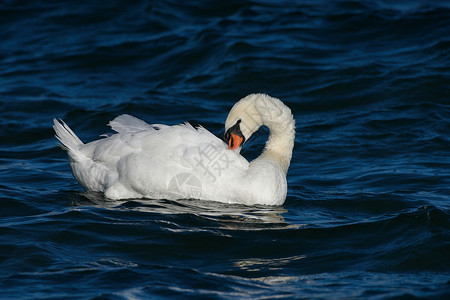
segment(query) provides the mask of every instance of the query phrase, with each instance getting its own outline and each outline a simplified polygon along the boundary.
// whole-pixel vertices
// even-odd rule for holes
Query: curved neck
[[[263,125],[267,126],[270,132],[263,152],[258,158],[266,159],[274,161],[281,166],[282,169],[286,174],[290,164],[295,140],[295,121],[292,115],[291,110],[280,101],[279,103],[274,103],[265,109],[270,110],[270,113],[265,113],[260,110]]]

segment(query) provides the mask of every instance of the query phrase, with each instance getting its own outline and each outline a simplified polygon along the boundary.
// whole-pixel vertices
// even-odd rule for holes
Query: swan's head
[[[242,99],[233,106],[225,122],[225,140],[228,144],[231,150],[240,149],[245,142],[249,139],[251,135],[259,129],[263,124],[262,117],[257,106],[258,100],[262,97],[270,97],[262,94],[252,94]]]

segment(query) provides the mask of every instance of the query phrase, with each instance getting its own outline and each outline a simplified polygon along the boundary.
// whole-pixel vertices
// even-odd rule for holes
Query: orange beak
[[[240,118],[233,127],[228,128],[224,136],[225,141],[228,141],[229,148],[227,149],[232,150],[237,149],[241,146],[242,146],[245,141],[245,138],[242,133],[240,129],[240,125],[239,125],[241,122]]]
[[[243,137],[240,137],[239,135],[232,133],[230,134],[229,143],[229,150],[233,150],[237,148],[241,145],[243,141]]]

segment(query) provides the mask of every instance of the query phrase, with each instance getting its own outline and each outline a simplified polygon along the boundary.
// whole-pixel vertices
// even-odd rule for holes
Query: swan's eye
[[[227,130],[225,134],[224,135],[224,140],[227,142],[229,140],[230,136],[230,130]]]

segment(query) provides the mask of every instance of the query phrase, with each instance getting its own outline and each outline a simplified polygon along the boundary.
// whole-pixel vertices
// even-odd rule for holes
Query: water
[[[449,202],[450,164],[450,84],[450,4],[446,1],[289,1],[187,1],[112,1],[102,4],[90,1],[8,1],[0,3],[0,285],[2,298],[94,298],[101,299],[172,298],[353,298],[374,299],[397,298],[447,298],[450,293],[450,227]],[[232,104],[252,92],[264,92],[283,100],[292,110],[297,122],[296,144],[288,176],[289,190],[285,205],[278,207],[227,205],[204,201],[135,200],[112,202],[97,194],[86,194],[72,177],[65,153],[57,147],[50,122],[53,117],[63,118],[86,143],[109,131],[105,124],[119,114],[130,113],[151,123],[175,124],[186,121],[202,125],[218,135],[223,134],[223,123]],[[251,159],[257,156],[264,145],[266,134],[264,130],[248,143],[242,154]]]

